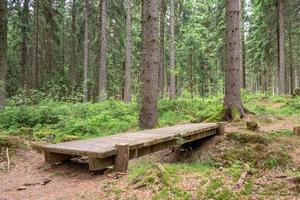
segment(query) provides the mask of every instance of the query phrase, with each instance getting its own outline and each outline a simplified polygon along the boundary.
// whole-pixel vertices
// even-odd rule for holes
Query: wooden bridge
[[[125,171],[127,168],[129,160],[159,151],[168,148],[181,145],[193,141],[202,139],[217,134],[223,134],[225,131],[225,123],[199,123],[197,124],[186,124],[169,127],[140,131],[136,132],[119,134],[91,139],[75,141],[46,145],[42,147],[45,157],[46,162],[51,163],[55,163],[69,160],[75,157],[85,157],[88,159],[89,169],[93,171],[101,170],[114,165],[116,171]]]

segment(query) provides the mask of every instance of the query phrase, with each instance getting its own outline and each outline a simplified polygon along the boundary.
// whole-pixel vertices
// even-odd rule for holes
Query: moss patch
[[[234,141],[245,144],[245,143],[260,144],[268,144],[270,143],[270,139],[266,136],[261,133],[252,132],[248,131],[250,132],[242,131],[244,132],[234,132],[227,134],[227,138]]]

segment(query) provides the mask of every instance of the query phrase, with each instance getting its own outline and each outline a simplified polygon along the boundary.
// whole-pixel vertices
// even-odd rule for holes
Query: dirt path
[[[112,193],[119,193],[115,190],[110,192],[109,188],[115,186],[117,183],[117,188],[125,188],[127,187],[121,184],[126,184],[126,176],[119,180],[115,180],[104,175],[89,173],[86,165],[70,163],[68,163],[52,167],[44,163],[43,155],[33,150],[21,150],[16,152],[16,156],[12,160],[12,170],[8,173],[0,172],[0,199],[15,200],[56,200],[97,199],[114,199]],[[284,129],[288,129],[292,130],[293,126],[299,123],[299,119],[291,119],[287,120],[277,120],[271,123],[261,126],[261,131],[271,131]],[[300,166],[300,144],[295,144],[295,150],[292,156],[295,164]],[[145,189],[142,189],[135,192],[144,199],[151,199],[151,192]],[[244,125],[238,124],[229,125],[227,131],[232,132],[237,131]],[[197,183],[197,180],[192,181],[192,177],[188,175],[182,179],[186,181],[188,186],[187,190],[190,190],[191,185],[188,184],[189,181]],[[270,176],[270,174],[266,174],[266,176]]]
[[[102,175],[93,175],[88,172],[87,167],[82,165],[69,163],[53,167],[51,167],[44,163],[43,155],[31,150],[27,150],[25,151],[17,152],[17,160],[15,160],[15,165],[11,172],[1,175],[0,180],[0,199],[2,198],[11,200],[24,199],[64,199],[92,199],[100,195],[101,197],[101,183],[106,182],[106,177]],[[41,183],[49,181],[49,183],[42,185]]]

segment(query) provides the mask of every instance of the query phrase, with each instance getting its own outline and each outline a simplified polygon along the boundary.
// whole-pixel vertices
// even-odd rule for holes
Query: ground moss
[[[231,109],[231,114],[232,120],[239,120],[241,118],[241,114],[239,110],[236,106],[233,106]]]
[[[228,134],[227,133],[227,138],[231,140],[235,141],[239,143],[246,144],[244,143],[261,144],[268,144],[271,142],[269,138],[261,133],[252,132],[248,131],[244,131],[242,132],[232,132]]]
[[[221,110],[214,115],[210,117],[206,120],[204,122],[210,123],[211,122],[218,122],[223,120],[225,115],[225,110],[226,112],[225,108],[222,108]]]
[[[37,137],[35,138],[43,140],[48,141],[54,141],[55,139],[55,134],[51,133],[53,132],[48,132],[38,131],[40,132],[35,132],[33,133],[34,137]]]
[[[8,148],[17,147],[21,145],[22,145],[22,141],[19,137],[15,136],[7,135],[0,135],[0,147],[4,148]]]
[[[205,188],[200,187],[199,190],[197,199],[204,199],[225,200],[237,200],[239,199],[238,195],[229,188],[230,186],[225,182],[225,178],[223,177],[217,176],[219,177],[211,178],[206,184],[208,183],[208,186]]]
[[[277,168],[277,167],[284,168],[288,167],[291,163],[292,161],[290,157],[287,152],[285,152],[282,148],[281,150],[277,150],[271,151],[265,154],[265,156],[263,156],[263,160],[258,165],[262,168],[266,169],[270,169]]]

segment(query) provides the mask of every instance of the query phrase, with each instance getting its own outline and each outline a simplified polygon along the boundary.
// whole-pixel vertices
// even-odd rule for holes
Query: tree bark
[[[132,56],[132,39],[131,30],[132,28],[131,15],[132,0],[127,0],[126,11],[126,40],[125,65],[125,73],[124,98],[124,102],[128,103],[131,102],[131,74]]]
[[[241,61],[240,59],[241,65],[241,87],[245,89],[246,87],[246,62],[245,57],[246,52],[245,45],[245,38],[244,17],[245,7],[244,2],[245,4],[244,0],[240,0],[240,12],[241,36],[240,43],[241,41]]]
[[[140,90],[141,102],[141,107],[139,121],[139,125],[141,129],[145,129],[154,128],[157,124],[157,107],[158,85],[158,77],[159,55],[159,47],[158,12],[158,0],[143,0],[142,9],[143,9],[142,20],[142,36],[141,67],[141,86]]]
[[[52,47],[53,39],[53,32],[52,28],[53,22],[53,13],[52,8],[53,0],[48,0],[47,2],[46,0],[45,15],[45,22],[46,20],[45,28],[45,61],[47,76],[51,76],[51,75],[53,71],[52,66],[53,68],[53,51]]]
[[[89,20],[88,9],[88,0],[85,0],[84,3],[84,47],[83,72],[83,90],[84,102],[87,102],[88,100],[88,73],[89,55]]]
[[[21,58],[20,62],[21,76],[21,87],[23,88],[27,88],[28,86],[28,47],[27,43],[28,39],[28,32],[27,34],[28,29],[27,27],[29,23],[29,0],[24,0],[23,3],[23,9],[20,14],[22,23],[21,30],[22,37],[21,48]]]
[[[107,0],[101,0],[101,44],[100,61],[99,80],[99,101],[102,101],[107,99]]]
[[[165,18],[166,8],[166,4],[165,0],[160,0],[160,56],[159,73],[159,87],[160,95],[162,98],[164,94],[165,78],[165,73],[164,75],[165,67],[165,61],[164,57],[165,51],[164,47],[165,27]]]
[[[6,80],[7,60],[7,0],[0,0],[0,48],[1,46],[0,51],[0,111],[2,108],[3,110],[5,105],[6,87],[6,83],[5,85]]]
[[[193,60],[194,50],[195,49],[191,48],[189,53],[188,56],[188,61],[189,77],[189,87],[191,98],[192,99],[193,99],[194,93],[193,94],[194,89],[194,85],[193,70],[194,72],[193,67]]]
[[[72,12],[71,10],[72,16],[72,25],[71,42],[71,50],[70,67],[70,72],[69,70],[70,76],[70,82],[71,86],[75,86],[76,82],[76,48],[76,34],[77,28],[76,21],[77,23],[76,16],[76,0],[73,0],[72,3]]]
[[[226,3],[226,54],[225,82],[225,96],[224,100],[225,112],[225,120],[231,120],[237,118],[243,117],[245,113],[242,103],[241,98],[241,93],[240,91],[241,87],[240,74],[241,64],[240,60],[241,55],[240,38],[240,0],[227,0]]]
[[[38,38],[39,26],[38,7],[38,0],[34,0],[34,4],[33,19],[33,25],[32,44],[32,86],[35,90],[36,89],[39,87],[39,79],[38,54]]]
[[[175,68],[175,29],[174,10],[174,0],[170,0],[170,98],[172,99],[176,98],[176,85]]]
[[[279,24],[279,94],[282,95],[286,93],[286,76],[285,57],[285,9],[284,0],[278,0]]]
[[[289,45],[289,55],[290,71],[290,94],[293,94],[294,93],[295,85],[295,71],[294,67],[293,52],[292,33],[290,32],[294,29],[292,29],[292,24],[290,24],[288,35]]]

